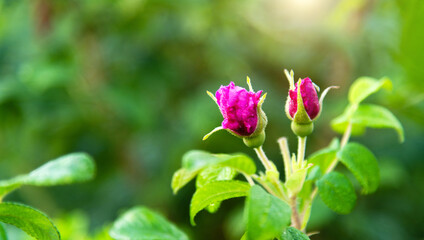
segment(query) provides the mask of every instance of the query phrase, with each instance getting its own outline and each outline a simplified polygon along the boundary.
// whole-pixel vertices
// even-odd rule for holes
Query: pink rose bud
[[[232,82],[227,86],[222,86],[216,91],[215,96],[208,92],[211,97],[217,104],[224,119],[221,126],[216,128],[204,137],[205,140],[207,138],[213,133],[219,130],[224,129],[236,136],[243,138],[245,144],[251,147],[256,147],[262,145],[264,138],[264,129],[267,123],[267,119],[261,108],[261,106],[265,98],[266,94],[261,98],[262,90],[254,92],[250,84],[250,80],[249,77],[247,81],[250,88],[250,91],[236,85]],[[250,140],[255,140],[254,143]]]
[[[224,119],[221,126],[225,129],[228,129],[241,136],[249,136],[255,132],[258,122],[258,112],[257,108],[258,104],[262,91],[254,92],[250,92],[245,89],[235,85],[232,81],[228,86],[221,86],[215,95],[220,110]]]
[[[298,105],[297,98],[299,83],[300,82],[300,91],[303,102],[304,107],[310,119],[310,120],[314,120],[318,115],[320,111],[320,105],[318,97],[317,92],[310,78],[306,78],[296,83],[295,85],[295,89],[289,91],[289,95],[290,99],[288,109],[291,118],[295,118],[294,117],[298,110]]]
[[[285,70],[285,73],[289,81],[290,86],[289,93],[286,104],[286,113],[288,117],[292,122],[291,127],[294,133],[300,137],[304,137],[312,133],[313,129],[313,121],[321,114],[323,100],[326,95],[331,88],[338,88],[333,86],[325,89],[321,95],[320,99],[318,98],[317,89],[319,92],[319,88],[312,82],[310,78],[299,79],[299,80],[295,85],[294,80],[294,72]]]

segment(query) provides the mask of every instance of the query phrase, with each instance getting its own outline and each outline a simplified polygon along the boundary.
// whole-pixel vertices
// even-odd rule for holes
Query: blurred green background
[[[162,213],[195,239],[241,239],[242,199],[228,200],[216,214],[199,213],[196,228],[189,225],[189,202],[194,190],[193,183],[174,196],[169,185],[173,172],[180,167],[181,156],[190,149],[201,149],[213,152],[245,152],[254,157],[254,153],[239,140],[223,131],[202,142],[202,136],[221,123],[222,117],[212,100],[205,94],[206,90],[214,91],[232,81],[247,88],[245,78],[249,75],[255,88],[269,93],[263,107],[269,118],[264,148],[281,171],[282,162],[276,141],[279,136],[288,136],[293,151],[297,143],[284,112],[288,84],[283,74],[283,68],[294,69],[296,77],[310,77],[322,88],[332,85],[341,86],[327,97],[322,115],[317,122],[314,135],[309,138],[307,155],[327,145],[335,135],[328,122],[342,112],[347,103],[346,94],[351,83],[360,76],[390,77],[394,84],[394,92],[378,94],[366,101],[379,103],[392,110],[405,126],[406,142],[400,145],[394,130],[369,130],[364,136],[352,138],[367,145],[378,157],[381,168],[381,186],[374,195],[360,197],[352,214],[345,216],[333,214],[318,200],[315,205],[309,231],[320,230],[312,239],[386,239],[424,239],[424,138],[424,0],[219,0],[86,0],[0,0],[0,175],[2,179],[30,171],[48,160],[70,152],[85,151],[94,157],[98,166],[97,178],[90,183],[48,188],[25,187],[9,196],[5,201],[20,201],[38,208],[55,218],[64,239],[88,239],[104,229],[125,210],[135,205],[144,205]],[[15,239],[25,238],[18,230],[9,227]]]

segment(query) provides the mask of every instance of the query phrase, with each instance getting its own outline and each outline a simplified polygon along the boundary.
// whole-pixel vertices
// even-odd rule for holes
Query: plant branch
[[[343,135],[340,146],[340,149],[344,147],[348,142],[350,138],[352,129],[352,124],[350,121],[346,129],[346,130]],[[325,173],[326,174],[332,171],[337,166],[338,162],[338,158],[336,157],[335,157],[330,164],[328,168]],[[312,203],[318,192],[318,190],[316,186],[315,187],[311,194],[309,199],[310,199],[308,204],[312,204]],[[305,213],[301,214],[304,215],[304,214]]]
[[[296,196],[293,196],[290,203],[292,212],[292,225],[297,229],[301,230],[301,222],[299,214],[297,208]]]

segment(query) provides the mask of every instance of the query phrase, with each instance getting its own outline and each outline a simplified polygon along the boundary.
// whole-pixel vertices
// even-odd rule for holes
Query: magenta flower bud
[[[228,131],[234,135],[243,139],[246,145],[250,147],[256,147],[262,145],[265,137],[264,130],[267,122],[267,118],[261,108],[261,106],[265,98],[266,94],[261,97],[262,91],[254,92],[251,86],[249,78],[247,79],[250,91],[236,85],[232,82],[227,86],[222,86],[216,91],[215,96],[208,92],[211,97],[217,104],[224,119],[221,126],[216,128],[204,137],[205,140],[207,138],[213,133],[219,130],[224,129]]]
[[[310,120],[314,120],[318,115],[320,111],[320,105],[318,97],[317,92],[310,78],[306,78],[296,83],[295,85],[295,89],[289,90],[289,94],[290,100],[288,103],[288,111],[291,118],[293,119],[298,110],[298,105],[297,98],[298,100],[299,82],[300,82],[300,92],[305,110]]]
[[[301,79],[294,85],[294,72],[285,70],[285,73],[289,81],[290,86],[289,93],[286,104],[286,113],[289,119],[292,120],[291,128],[296,135],[300,137],[304,137],[312,133],[313,129],[313,121],[321,114],[323,100],[326,95],[331,88],[338,88],[333,86],[325,89],[321,95],[320,99],[318,98],[317,89],[319,92],[319,88],[315,85],[313,83],[310,78]]]
[[[249,136],[254,133],[258,124],[258,112],[257,108],[262,92],[263,91],[254,92],[250,92],[243,88],[235,85],[232,81],[228,86],[221,86],[215,95],[220,110],[224,119],[222,123],[222,127],[231,131],[241,136]]]

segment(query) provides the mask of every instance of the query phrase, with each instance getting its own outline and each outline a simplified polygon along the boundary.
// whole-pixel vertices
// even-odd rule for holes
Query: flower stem
[[[288,145],[288,142],[286,137],[282,137],[278,139],[278,142],[280,147],[281,153],[283,157],[285,173],[285,176],[286,182],[293,170],[292,169],[291,163],[290,152]]]
[[[266,170],[272,170],[272,167],[270,163],[263,150],[262,146],[261,146],[257,148],[254,148],[255,151],[258,157],[264,166]]]
[[[267,173],[267,175],[272,172],[278,174],[271,177],[267,180],[277,191],[277,193],[274,192],[267,189],[269,193],[272,193],[281,199],[288,202],[288,198],[285,193],[280,184],[280,181],[278,177],[280,175],[274,165],[270,162],[265,153],[263,150],[262,146],[259,147],[254,149],[265,168]],[[261,183],[265,188],[266,184],[267,183]]]
[[[306,137],[298,137],[298,151],[297,160],[298,164],[301,164],[304,160],[306,145]]]
[[[255,184],[251,176],[247,175],[249,174],[242,173],[243,175],[251,186],[255,185]]]

